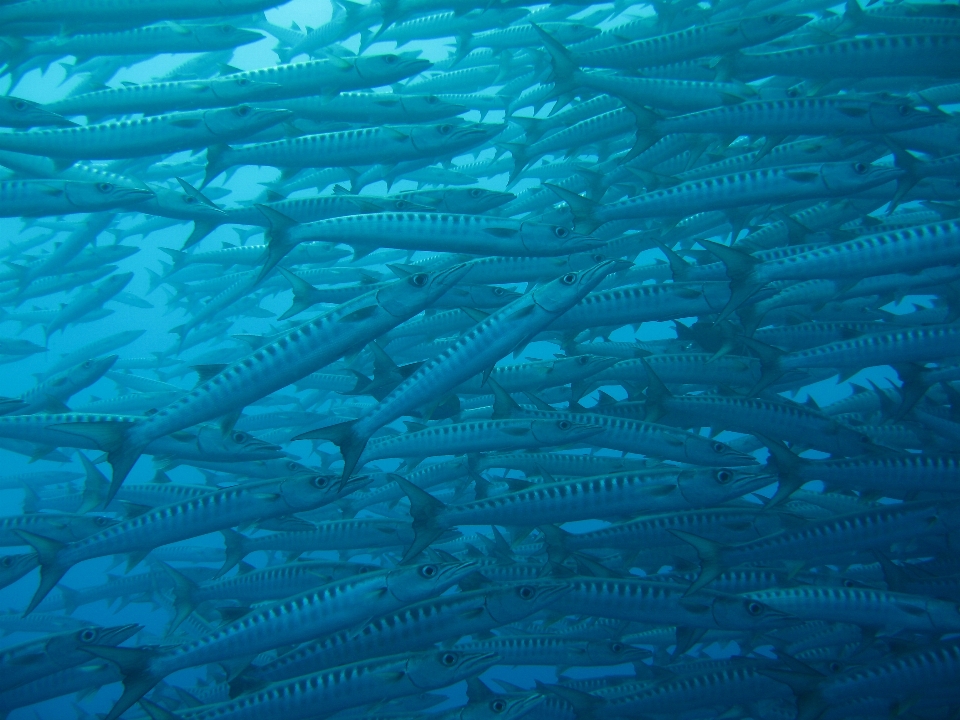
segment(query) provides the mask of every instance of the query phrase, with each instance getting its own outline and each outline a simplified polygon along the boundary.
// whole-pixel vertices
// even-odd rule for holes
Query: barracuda
[[[312,135],[269,143],[232,148],[221,145],[208,146],[207,154],[208,164],[202,188],[227,169],[240,165],[268,165],[285,168],[294,167],[337,167],[370,164],[386,160],[396,162],[424,157],[450,157],[482,144],[500,132],[500,127],[466,123],[461,125],[445,124],[430,126],[387,126]],[[271,112],[287,115],[289,111],[273,110]]]
[[[124,692],[107,717],[112,720],[118,717],[164,677],[177,670],[231,658],[238,653],[257,652],[311,639],[322,633],[332,633],[355,624],[370,616],[382,614],[441,593],[474,570],[474,562],[441,565],[427,564],[415,567],[382,571],[326,585],[316,590],[292,597],[251,614],[206,636],[172,649],[160,652],[145,648],[129,649],[97,648],[95,653],[118,664],[124,676]]]
[[[521,297],[486,318],[469,331],[447,351],[422,366],[381,401],[373,412],[356,421],[298,435],[300,439],[329,439],[337,444],[344,458],[343,478],[348,477],[355,467],[369,440],[378,429],[420,406],[442,401],[449,392],[478,372],[489,373],[496,362],[516,347],[522,345],[586,295],[617,265],[614,261],[605,261],[580,273],[569,273]]]
[[[581,423],[601,428],[592,441],[602,447],[646,455],[653,457],[710,466],[739,466],[756,464],[756,460],[752,456],[736,451],[724,443],[655,423],[588,412],[565,412],[540,404],[537,409],[520,408],[502,389],[494,387],[495,394],[494,417],[509,416],[535,418],[545,420],[552,419],[556,422]]]
[[[944,523],[935,507],[929,503],[918,502],[881,507],[815,522],[797,531],[785,531],[760,540],[730,547],[680,531],[672,531],[681,539],[693,545],[701,559],[701,572],[688,591],[692,593],[704,587],[726,569],[741,563],[767,559],[806,561],[813,554],[820,558],[841,555],[857,549],[884,548],[896,541],[942,530]],[[952,504],[947,510],[949,528],[953,523],[949,513],[956,513],[956,509]]]
[[[454,594],[418,603],[379,618],[356,629],[331,635],[324,639],[308,643],[265,666],[249,670],[231,683],[231,694],[235,696],[263,685],[386,654],[421,650],[450,637],[452,628],[459,635],[472,635],[517,622],[550,605],[568,590],[567,586],[559,582],[554,584],[514,585]],[[472,653],[499,653],[493,648],[462,650],[457,651]]]
[[[451,650],[432,651],[410,655],[397,655],[372,661],[343,666],[333,670],[314,674],[276,685],[238,700],[193,709],[188,717],[192,720],[206,720],[210,718],[251,719],[276,717],[279,713],[291,720],[313,717],[318,710],[333,711],[358,706],[370,699],[381,701],[441,688],[478,674],[496,663],[499,657],[492,653],[469,654]],[[150,703],[143,703],[160,720],[179,717]]]
[[[337,217],[298,226],[269,212],[272,228],[267,234],[269,250],[261,274],[261,278],[299,243],[308,242],[342,243],[354,247],[354,257],[359,259],[378,246],[411,250],[442,251],[479,255],[528,256],[557,256],[599,248],[605,242],[558,225],[495,218],[479,215],[454,215],[442,213],[375,213]]]
[[[794,30],[808,22],[807,18],[787,16],[770,15],[726,22],[702,25],[675,32],[621,44],[611,48],[600,49],[577,54],[572,54],[544,30],[537,28],[555,58],[555,69],[561,80],[570,66],[627,69],[648,66],[658,66],[709,55],[722,54],[768,41]],[[557,58],[562,58],[564,63],[557,62]]]
[[[108,182],[95,183],[57,180],[0,180],[0,216],[39,216],[94,212],[133,205],[148,199],[153,193],[149,189],[118,186]]]
[[[545,446],[560,445],[581,442],[600,433],[602,429],[599,425],[564,419],[528,419],[492,420],[435,426],[390,437],[378,438],[368,443],[357,461],[357,466],[362,467],[365,463],[382,458],[409,458],[415,462],[424,457],[519,449],[535,449]]]
[[[654,470],[538,484],[532,488],[460,505],[447,506],[408,481],[398,478],[398,483],[410,499],[416,538],[403,559],[408,561],[437,539],[444,530],[463,525],[550,525],[592,518],[603,519],[644,512],[688,509],[726,502],[770,484],[773,477],[724,469],[719,471],[703,470]]]
[[[359,479],[341,491],[328,476],[301,476],[292,479],[262,481],[214,492],[180,503],[160,507],[77,541],[65,544],[29,532],[19,531],[20,536],[36,549],[41,567],[40,584],[26,612],[32,611],[73,565],[86,560],[118,553],[133,553],[135,560],[142,559],[153,547],[204,534],[260,518],[276,517],[318,507],[334,500],[346,490],[364,483],[366,479]]]
[[[215,143],[229,142],[284,121],[292,115],[287,111],[255,108],[242,105],[234,108],[229,108],[158,115],[137,119],[51,130],[38,130],[0,136],[0,148],[29,154],[74,160],[79,159],[106,159],[140,157],[146,153],[168,153],[205,147]]]
[[[241,78],[226,77],[208,80],[175,81],[160,83],[151,83],[114,88],[75,95],[45,106],[48,110],[65,115],[84,115],[90,118],[137,113],[148,115],[177,111],[217,108],[269,98],[280,87],[275,84],[256,82]]]
[[[840,197],[886,184],[902,175],[903,171],[897,169],[870,165],[861,162],[847,163],[843,162],[760,169],[688,182],[607,205],[601,205],[556,186],[550,186],[571,208],[580,226],[592,230],[604,223],[625,219],[640,219],[661,216],[680,218],[689,215],[689,207],[695,207],[702,211],[793,200]]]
[[[312,321],[306,323],[222,370],[179,400],[120,434],[117,427],[92,425],[86,429],[73,425],[69,431],[79,434],[85,433],[107,452],[113,470],[110,497],[117,491],[144,448],[155,439],[205,420],[236,412],[246,405],[307,375],[334,361],[351,348],[363,344],[423,309],[466,274],[467,267],[459,265],[433,274],[416,274],[342,305]]]

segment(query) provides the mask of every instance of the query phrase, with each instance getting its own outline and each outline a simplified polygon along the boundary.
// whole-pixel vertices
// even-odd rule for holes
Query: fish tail
[[[697,552],[700,559],[700,573],[684,595],[690,595],[701,589],[722,574],[726,569],[723,564],[721,555],[724,548],[721,544],[693,534],[677,530],[669,530],[677,538],[693,546]]]
[[[408,564],[412,561],[431,544],[442,535],[443,529],[439,527],[436,521],[436,515],[446,507],[443,503],[428,493],[399,475],[395,480],[410,500],[410,512],[413,519],[414,540],[400,561],[400,565]]]
[[[157,656],[157,651],[150,649],[91,645],[84,648],[86,652],[109,661],[118,666],[123,677],[123,694],[103,720],[116,720],[128,709],[138,702],[148,692],[160,682],[162,678],[150,672],[149,668],[150,662]]]
[[[62,563],[60,559],[60,552],[65,547],[64,543],[36,534],[21,530],[16,530],[17,535],[26,543],[34,548],[41,568],[39,585],[33,597],[23,614],[24,617],[30,614],[59,582],[70,566]]]
[[[358,462],[367,443],[367,438],[360,437],[353,431],[357,421],[353,420],[309,431],[296,436],[293,440],[308,439],[320,439],[329,441],[338,446],[344,461],[344,467],[342,477],[342,482],[351,476]]]

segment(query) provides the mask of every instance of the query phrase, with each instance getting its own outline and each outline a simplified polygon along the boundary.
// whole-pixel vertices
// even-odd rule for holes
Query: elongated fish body
[[[863,163],[824,163],[819,165],[764,169],[688,182],[609,205],[597,207],[591,215],[601,222],[630,218],[641,218],[659,215],[684,216],[691,204],[701,210],[726,208],[746,204],[758,204],[783,199],[840,197],[889,182],[900,174],[899,170],[867,165]]]
[[[662,471],[653,470],[639,473],[625,473],[551,483],[541,483],[528,490],[505,494],[467,504],[446,506],[430,519],[440,527],[496,523],[511,525],[524,523],[553,525],[592,517],[607,518],[624,513],[684,510],[701,505],[733,499],[769,483],[770,478],[726,469],[720,471],[702,470]]]
[[[96,183],[55,180],[28,180],[14,181],[0,181],[0,215],[7,217],[16,215],[37,216],[91,212],[134,205],[148,198],[153,193],[145,188],[120,187],[108,182]]]
[[[229,658],[239,650],[254,648],[265,650],[314,638],[321,633],[335,632],[365,619],[371,611],[381,614],[442,592],[474,569],[473,562],[442,565],[431,564],[372,573],[329,584],[269,606],[194,641],[161,653],[137,651],[141,656],[125,660],[128,667],[125,694],[111,712],[118,716],[149,689],[143,682],[132,682],[144,676],[152,685],[176,670]],[[375,605],[358,601],[375,597]],[[121,655],[115,658],[123,663],[125,658]]]
[[[122,0],[118,3],[101,0],[83,0],[76,2],[61,0],[26,0],[3,8],[0,18],[0,23],[31,22],[78,23],[115,22],[118,16],[123,18],[123,23],[140,24],[158,21],[208,17],[229,14],[261,11],[276,5],[272,0],[200,0],[200,2],[148,0],[144,3],[137,0]]]
[[[956,616],[955,605],[945,601],[864,587],[818,587],[809,586],[800,588],[779,588],[744,594],[799,618],[808,618],[815,616],[828,622],[843,622],[864,625],[868,617],[871,625],[899,630],[908,629],[924,632],[950,632],[960,624]]]
[[[465,275],[466,267],[459,265],[432,275],[417,274],[350,302],[302,326],[228,367],[184,397],[119,436],[115,432],[103,443],[113,449],[114,474],[112,488],[116,491],[143,448],[153,440],[206,419],[230,412],[285,386],[334,361],[349,348],[379,334],[422,309]]]
[[[728,596],[704,594],[691,598],[687,608],[676,601],[686,589],[681,584],[640,579],[609,580],[580,577],[567,580],[572,588],[554,603],[554,609],[561,612],[589,601],[594,614],[607,618],[688,625],[701,628],[722,628],[775,627],[788,623],[789,616],[758,601]]]
[[[318,86],[322,85],[327,92],[366,89],[387,85],[416,74],[430,67],[431,62],[417,57],[418,53],[403,53],[355,57],[350,59],[333,58],[285,64],[237,73],[232,77],[242,80],[279,85],[274,94],[277,98],[300,98],[317,94]]]
[[[780,530],[781,522],[775,515],[745,508],[730,509],[714,508],[645,515],[630,521],[614,524],[602,529],[584,533],[564,533],[557,538],[559,547],[566,551],[575,551],[594,548],[644,548],[675,545],[681,541],[670,531],[676,529],[729,544],[747,542]]]
[[[581,72],[574,75],[574,81],[580,86],[622,97],[635,102],[679,112],[689,112],[742,102],[754,93],[748,86],[732,83],[720,83],[660,78],[636,78],[592,72]]]
[[[452,623],[456,623],[457,631],[466,634],[480,633],[520,620],[549,605],[567,589],[561,582],[550,585],[513,585],[443,596],[415,604],[366,624],[358,630],[342,632],[322,640],[309,643],[279,658],[268,666],[254,670],[234,684],[241,687],[245,684],[273,682],[383,655],[396,650],[412,651],[425,648],[442,639]],[[496,652],[490,648],[479,652]]]
[[[357,463],[358,467],[372,460],[394,457],[410,457],[415,458],[497,450],[533,449],[548,445],[581,441],[599,433],[601,428],[592,424],[583,424],[565,420],[496,420],[438,426],[372,441],[366,446]]]
[[[269,98],[277,87],[271,84],[227,77],[218,79],[141,84],[74,95],[46,106],[50,111],[68,115],[84,115],[95,118],[110,115],[121,115],[131,113],[142,113],[148,115],[179,110],[190,110],[222,107]]]
[[[754,77],[778,74],[812,78],[833,77],[861,78],[883,76],[917,76],[954,77],[960,70],[960,66],[955,60],[959,41],[956,35],[922,35],[893,35],[839,40],[828,43],[766,53],[743,53],[736,58],[736,72],[742,77]],[[932,61],[939,57],[953,59],[943,63]]]
[[[285,682],[244,698],[194,709],[190,717],[200,720],[211,718],[254,719],[276,717],[280,714],[292,720],[313,717],[318,710],[335,711],[363,704],[367,699],[386,700],[440,688],[481,672],[495,663],[499,657],[492,653],[467,654],[451,650],[439,651],[434,650],[419,654],[397,656],[348,665]]]
[[[205,52],[233,48],[258,41],[262,36],[252,31],[224,24],[210,26],[201,24],[172,26],[165,24],[156,24],[123,31],[98,33],[84,33],[30,42],[25,49],[33,57],[48,55],[73,55],[79,59],[92,56],[115,55],[152,55],[160,53]]]
[[[483,320],[448,350],[419,369],[380,402],[375,411],[366,415],[355,424],[341,428],[343,435],[333,439],[340,447],[345,459],[344,477],[348,476],[359,458],[368,439],[381,427],[427,401],[434,399],[440,400],[448,392],[473,375],[490,367],[526,337],[535,335],[595,287],[615,266],[614,261],[605,261],[581,273],[570,273],[516,300]],[[310,432],[298,437],[315,437]],[[325,432],[320,437],[330,437]]]
[[[113,122],[54,130],[38,130],[0,136],[0,147],[13,151],[58,158],[79,159],[105,159],[138,157],[147,152],[173,152],[204,147],[214,143],[229,142],[278,123],[290,116],[287,111],[252,108],[244,104],[233,108],[156,115],[135,120]]]
[[[802,134],[807,135],[855,134],[859,136],[908,130],[938,123],[942,120],[935,114],[903,105],[851,100],[825,99],[792,99],[777,101],[751,101],[674,117],[658,121],[655,126],[659,132],[670,133],[738,132],[745,134],[763,134],[776,133],[784,135]]]
[[[852,339],[832,342],[805,350],[800,350],[781,356],[777,366],[782,369],[805,367],[828,367],[839,368],[854,365],[878,365],[913,362],[930,357],[941,358],[957,355],[960,332],[954,325],[933,325],[929,326],[866,334]]]
[[[842,455],[854,455],[870,451],[872,443],[856,430],[805,406],[783,401],[702,395],[696,396],[669,397],[661,401],[659,407],[663,412],[651,415],[668,424],[677,424],[684,427],[709,425],[762,433],[767,432],[799,442],[807,442],[824,451]]]
[[[773,15],[699,26],[647,39],[638,40],[611,48],[595,50],[573,56],[573,61],[581,67],[632,68],[655,65],[663,65],[693,58],[724,53],[768,41],[797,28],[806,22],[805,18]]]
[[[371,164],[387,158],[394,162],[422,157],[434,157],[438,154],[453,155],[481,144],[498,132],[500,128],[470,124],[459,125],[441,124],[436,126],[392,127],[368,128],[305,136],[263,144],[208,150],[208,163],[204,186],[229,167],[240,165],[267,165],[277,167],[338,167]]]
[[[274,517],[317,507],[335,498],[339,491],[330,487],[335,484],[327,476],[301,476],[285,480],[254,483],[211,493],[177,504],[163,506],[75,542],[63,544],[29,533],[20,532],[37,550],[42,569],[40,586],[32,602],[31,610],[39,603],[72,565],[90,559],[120,552],[146,553],[154,546],[189,538],[262,517]]]

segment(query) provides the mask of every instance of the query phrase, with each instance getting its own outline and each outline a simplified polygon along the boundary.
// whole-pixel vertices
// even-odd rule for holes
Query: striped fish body
[[[832,368],[863,367],[914,362],[950,357],[960,354],[960,329],[952,325],[931,325],[867,334],[848,340],[842,340],[787,354],[780,358],[779,365],[781,369],[824,367]]]
[[[602,529],[580,534],[566,533],[562,536],[562,548],[572,551],[594,548],[641,548],[677,545],[680,541],[669,530],[677,529],[728,544],[753,540],[781,529],[781,522],[776,516],[749,509],[700,509],[687,511],[648,515],[629,521],[612,525]]]
[[[440,213],[372,213],[333,218],[295,227],[288,234],[289,242],[321,241],[347,244],[356,247],[393,247],[403,249],[487,255],[524,256],[556,256],[589,250],[601,246],[602,242],[559,226],[478,215],[455,215]]]
[[[409,126],[368,128],[305,136],[256,145],[208,150],[208,165],[204,185],[228,168],[239,165],[264,165],[276,167],[346,167],[416,159],[421,157],[452,156],[482,143],[491,136],[491,130],[468,124],[459,126],[442,124],[433,126]]]
[[[149,198],[152,192],[144,188],[121,187],[108,182],[96,183],[55,180],[0,180],[0,217],[66,215],[83,212],[94,212],[133,205]]]
[[[203,52],[232,48],[259,40],[262,36],[258,33],[224,24],[210,26],[201,24],[175,27],[161,24],[108,33],[83,33],[33,42],[28,45],[30,56],[55,55],[60,56],[73,55],[79,59],[91,56],[116,55],[153,55],[162,53]]]
[[[155,115],[138,119],[54,130],[37,130],[14,134],[5,134],[0,140],[0,147],[18,152],[68,159],[107,159],[141,157],[146,153],[171,153],[189,149],[197,149],[216,143],[229,142],[274,125],[290,116],[286,111],[257,109],[241,105],[235,108]]]
[[[366,447],[358,462],[358,467],[375,459],[398,457],[417,458],[441,455],[457,455],[465,453],[535,448],[547,445],[560,445],[582,441],[599,433],[601,429],[591,424],[581,424],[565,420],[490,420],[448,425],[440,425],[391,437],[374,439]]]
[[[603,323],[613,326],[696,316],[719,312],[729,299],[729,284],[724,282],[691,282],[636,286],[591,293],[551,325],[551,330],[583,329],[596,326],[599,317]]]
[[[184,397],[153,415],[126,436],[125,441],[136,447],[143,447],[151,441],[175,431],[248,404],[317,370],[336,359],[348,348],[356,346],[364,337],[376,337],[406,317],[412,316],[428,305],[466,273],[462,265],[431,276],[420,274],[395,282],[392,286],[364,295],[304,324],[225,369]]]
[[[117,22],[117,18],[123,18],[131,24],[142,25],[161,20],[200,18],[218,16],[224,13],[238,14],[262,11],[273,6],[272,0],[159,0],[47,0],[28,0],[4,8],[0,15],[0,22],[31,22],[78,23]]]
[[[592,215],[602,222],[630,218],[636,219],[659,216],[682,217],[688,215],[690,207],[696,207],[701,211],[781,201],[785,198],[795,199],[804,198],[814,199],[836,197],[882,185],[895,179],[902,173],[898,170],[857,163],[827,163],[779,168],[767,168],[683,183],[609,205],[599,206]]]
[[[460,563],[440,568],[430,565],[375,572],[328,584],[257,611],[217,631],[154,658],[150,669],[152,674],[161,677],[179,669],[227,659],[239,652],[249,651],[256,652],[313,639],[322,634],[333,633],[375,616],[394,611],[408,604],[437,595],[473,569],[472,563]],[[424,568],[432,568],[433,575],[415,581]]]
[[[953,603],[920,596],[916,596],[865,587],[830,587],[803,586],[791,588],[775,588],[745,594],[750,597],[802,619],[858,625],[865,625],[868,620],[871,626],[888,628],[891,632],[908,629],[921,632],[954,632],[960,623]]]
[[[854,134],[859,136],[909,130],[939,123],[940,119],[936,114],[903,105],[855,100],[821,98],[771,101],[750,101],[669,118],[655,123],[656,129],[664,134],[681,133],[737,132],[749,135],[767,135],[771,133],[786,135],[823,135]]]
[[[810,78],[840,77],[853,78],[897,76],[955,77],[960,71],[960,37],[953,35],[888,35],[843,40],[768,53],[743,53],[735,59],[737,76],[743,79],[781,75]],[[947,62],[939,62],[938,58],[947,58]]]
[[[84,115],[90,118],[137,113],[149,115],[170,112],[224,107],[236,104],[269,98],[276,88],[272,85],[227,77],[208,80],[192,80],[151,83],[113,88],[75,95],[46,105],[46,109],[66,115]]]
[[[799,27],[806,22],[805,18],[786,16],[768,16],[768,18],[750,18],[696,26],[688,29],[631,42],[610,48],[591,51],[573,56],[573,62],[582,67],[590,67],[634,69],[638,67],[663,65],[699,57],[722,54],[770,40]]]

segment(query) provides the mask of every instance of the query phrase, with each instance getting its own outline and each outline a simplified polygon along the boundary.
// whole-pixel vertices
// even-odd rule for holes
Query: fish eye
[[[622,652],[624,648],[622,644],[618,642],[613,642],[610,647],[611,651],[618,654]]]
[[[829,667],[830,673],[838,673],[842,671],[842,666],[837,662],[835,661],[830,663]]]
[[[860,436],[860,442],[866,444],[870,444],[872,441],[870,437],[865,435],[861,435],[863,436]]]
[[[425,565],[420,568],[420,575],[426,578],[430,578],[434,577],[438,573],[438,569],[436,565],[429,564],[431,565]]]
[[[443,665],[447,667],[451,667],[455,665],[457,661],[457,654],[450,652],[446,652],[441,657],[441,661]]]
[[[787,97],[791,98],[795,98],[799,97],[799,90],[795,88],[789,88],[786,92]]]
[[[585,356],[581,356],[575,361],[580,365],[585,365],[589,363],[589,357]]]
[[[27,108],[27,103],[22,100],[17,99],[13,103],[14,109],[19,110],[23,110]]]
[[[383,56],[383,61],[388,64],[394,64],[398,61],[398,57],[392,54],[388,54]]]
[[[93,642],[97,637],[97,633],[93,628],[88,628],[80,632],[79,637],[80,641],[86,643]]]
[[[478,188],[474,188],[469,191],[470,192],[470,196],[476,198],[481,196],[482,194],[482,190]]]
[[[0,561],[0,565],[4,567],[11,567],[14,562],[14,556],[8,555],[3,557]]]
[[[577,279],[577,273],[568,273],[561,278],[561,282],[567,285],[571,285],[575,283]]]
[[[425,97],[424,101],[428,104],[435,104],[439,102],[439,98],[435,96],[432,95],[430,96]]]
[[[558,428],[564,431],[568,430],[571,426],[569,421],[561,420],[556,423]]]
[[[82,367],[87,368],[88,368],[92,365],[92,361],[90,360],[88,360],[83,363]]]
[[[555,236],[562,239],[568,236],[570,232],[566,228],[560,227],[555,227],[554,232]]]
[[[220,31],[224,33],[225,34],[230,34],[233,30],[232,26],[226,25],[222,25],[224,26],[220,26]]]
[[[329,483],[329,478],[321,475],[313,478],[312,482],[313,486],[319,489],[325,488]]]
[[[245,433],[241,432],[235,432],[233,435],[233,440],[237,443],[245,443],[249,438]]]
[[[108,518],[100,516],[95,518],[95,525],[102,527],[106,526],[111,522]]]
[[[184,195],[186,196],[181,196],[183,197],[183,201],[187,204],[194,204],[198,201],[193,197]]]
[[[853,164],[853,169],[857,174],[864,175],[867,171],[867,165],[861,162]]]
[[[518,589],[517,593],[520,598],[524,600],[528,600],[532,599],[535,595],[535,590],[530,586],[523,586]]]
[[[286,463],[286,468],[291,471],[297,470],[299,468],[298,464],[292,461],[290,461]]]
[[[492,711],[499,714],[505,711],[506,707],[506,702],[501,699],[496,699],[491,702],[489,707]]]
[[[452,126],[448,124],[438,126],[437,130],[441,135],[445,135],[449,134],[452,130]]]
[[[715,452],[719,453],[723,453],[726,451],[726,447],[723,443],[719,442],[712,443],[712,448]]]
[[[605,259],[603,255],[599,254],[595,254],[591,256],[591,258],[594,262],[600,262],[604,260]]]
[[[250,84],[250,80],[246,78],[241,78],[236,81],[237,84],[241,86],[245,86]]]
[[[746,609],[749,615],[756,617],[763,613],[763,607],[761,603],[754,601],[746,604]]]
[[[777,23],[779,19],[779,15],[769,15],[764,18],[765,22],[769,24],[773,24]]]
[[[497,297],[502,296],[505,292],[503,288],[499,287],[494,287],[493,292]]]
[[[250,107],[245,105],[241,105],[236,108],[234,112],[239,116],[243,117],[247,116],[250,112]]]
[[[100,192],[105,193],[111,193],[114,189],[114,184],[106,182],[102,182],[97,184],[97,188]]]
[[[734,478],[733,472],[727,469],[721,469],[715,473],[715,478],[718,482],[722,484],[726,484],[730,482]]]
[[[913,110],[911,106],[901,104],[897,108],[898,113],[902,116],[909,115]]]
[[[427,283],[428,278],[427,274],[422,273],[418,273],[410,277],[410,281],[414,286],[419,287],[424,287]]]

